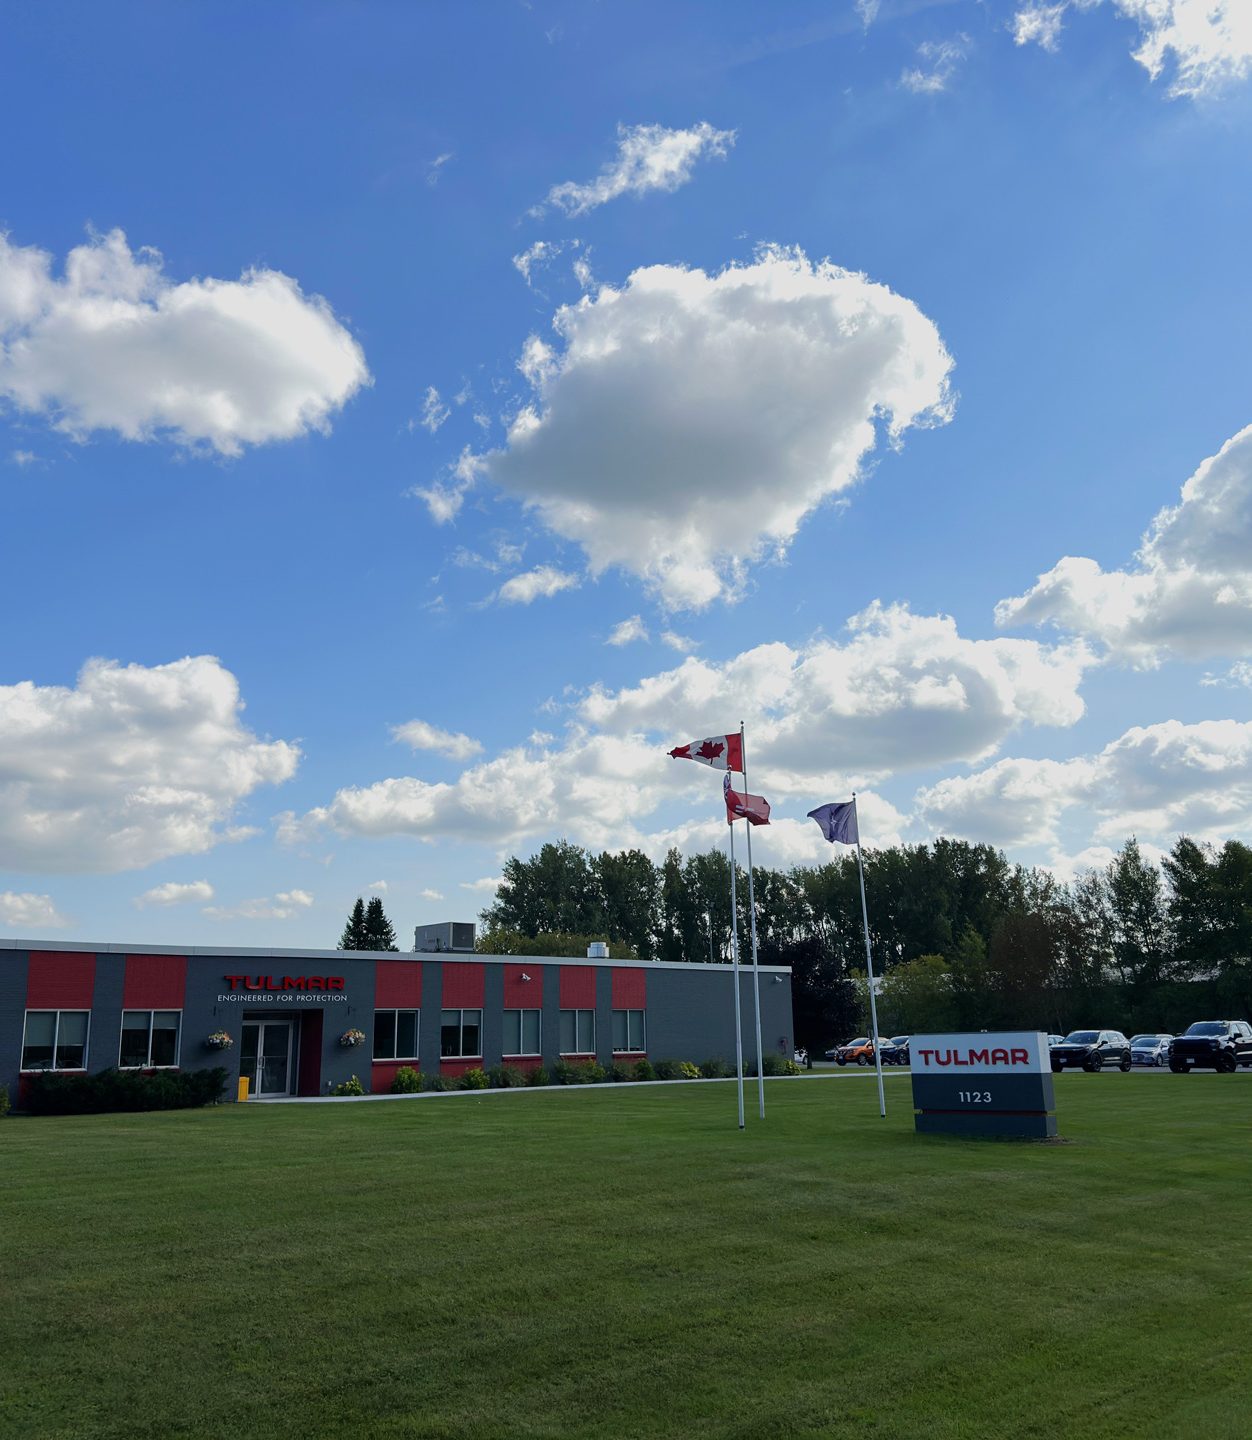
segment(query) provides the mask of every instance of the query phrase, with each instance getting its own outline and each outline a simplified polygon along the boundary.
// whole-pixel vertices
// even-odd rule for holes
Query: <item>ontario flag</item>
[[[736,819],[743,818],[753,825],[762,825],[769,824],[770,806],[764,797],[737,792],[731,788],[729,772],[724,779],[724,794],[727,811],[727,823],[732,824]]]
[[[704,738],[676,747],[669,752],[670,757],[697,761],[718,769],[743,772],[742,738],[739,733]]]

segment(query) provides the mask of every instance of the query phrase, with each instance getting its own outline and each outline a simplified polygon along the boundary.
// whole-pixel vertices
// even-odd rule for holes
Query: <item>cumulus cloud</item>
[[[0,891],[0,923],[20,928],[64,928],[74,923],[58,911],[50,895],[28,892]]]
[[[1169,73],[1168,95],[1172,98],[1210,96],[1252,75],[1252,9],[1245,0],[1110,0],[1116,13],[1139,26],[1139,45],[1131,54],[1154,81]],[[1057,50],[1062,19],[1067,11],[1091,9],[1103,0],[1056,0],[1055,4],[1032,0],[1016,12],[1012,25],[1016,44],[1038,43],[1047,50]]]
[[[549,598],[567,589],[577,588],[581,582],[579,576],[548,565],[541,565],[529,571],[515,575],[501,585],[494,598],[503,603],[528,605],[538,598]]]
[[[611,646],[619,647],[639,641],[646,641],[649,637],[648,629],[641,616],[637,614],[624,619],[614,627],[605,643]]]
[[[1000,626],[1049,623],[1066,632],[1098,640],[1116,657],[1138,666],[1152,666],[1169,657],[1192,660],[1252,655],[1252,429],[1250,425],[1228,441],[1216,455],[1205,460],[1182,488],[1180,503],[1158,512],[1131,568],[1106,572],[1094,559],[1065,556],[1023,596],[999,601],[995,614]]]
[[[913,93],[936,94],[946,90],[959,65],[966,56],[969,44],[968,36],[962,35],[951,39],[937,42],[924,42],[917,47],[918,65],[901,72],[900,83]]]
[[[369,883],[368,888],[373,891],[381,893],[386,893],[389,888],[388,883],[384,880],[377,880]]]
[[[850,621],[846,641],[819,639],[800,649],[777,642],[754,647],[721,664],[690,657],[680,666],[613,693],[596,687],[581,702],[580,717],[596,729],[617,734],[643,732],[682,737],[707,733],[710,715],[726,711],[749,722],[753,769],[766,768],[776,789],[804,792],[836,771],[850,783],[882,778],[897,771],[990,755],[1021,725],[1070,727],[1084,712],[1078,686],[1091,659],[1082,645],[1050,647],[1031,642],[966,639],[948,616],[916,616],[904,606],[873,604]]]
[[[460,888],[472,891],[494,894],[502,880],[500,876],[494,877],[483,877],[471,882],[461,882]]]
[[[437,525],[454,521],[463,506],[466,493],[474,484],[477,476],[485,469],[485,460],[475,455],[467,445],[445,474],[448,478],[440,478],[427,487],[415,487],[409,493],[426,504],[430,515]]]
[[[532,335],[518,365],[534,394],[510,424],[506,447],[465,461],[501,486],[534,510],[551,530],[583,546],[595,575],[612,565],[639,575],[672,607],[698,608],[737,592],[746,562],[784,549],[810,510],[854,483],[881,430],[894,446],[910,427],[945,422],[953,405],[948,384],[952,362],[933,323],[910,301],[862,276],[826,263],[812,264],[801,252],[772,249],[712,276],[701,270],[661,265],[635,271],[621,290],[607,286],[556,312],[554,327],[562,349]]]
[[[286,892],[278,892],[275,896],[247,899],[232,907],[206,906],[201,913],[211,918],[221,920],[284,920],[292,918],[314,904],[314,897],[307,891],[297,889]]]
[[[439,901],[444,899],[443,893],[436,889],[430,888],[424,888],[419,893],[422,898],[431,901]]]
[[[918,793],[917,813],[931,830],[1006,845],[1056,842],[1060,821],[1077,811],[1090,811],[1095,817],[1094,839],[1116,843],[1129,834],[1166,844],[1178,833],[1220,840],[1252,827],[1252,722],[1221,720],[1185,724],[1174,720],[1129,730],[1095,754],[1063,762],[1035,759],[1005,759],[971,776],[949,778]]]
[[[262,785],[279,784],[295,774],[300,752],[293,743],[260,739],[241,724],[242,703],[236,678],[214,657],[199,656],[151,667],[96,658],[84,664],[75,687],[39,686],[29,681],[0,688],[0,867],[21,871],[113,872],[137,868],[174,856],[201,853],[218,843],[251,833],[231,826],[237,805]]]
[[[661,632],[660,639],[663,644],[681,654],[689,654],[699,648],[699,643],[693,639],[672,630],[668,629]]]
[[[153,887],[136,898],[133,903],[138,908],[165,907],[189,903],[203,903],[213,899],[215,891],[208,881],[185,882],[169,882]]]
[[[392,728],[393,738],[409,746],[415,750],[435,752],[456,760],[467,760],[480,753],[483,747],[480,742],[462,733],[445,731],[420,720],[413,720]]]
[[[305,295],[296,281],[277,271],[254,267],[234,281],[210,278],[174,283],[163,274],[160,253],[148,248],[132,251],[122,230],[113,230],[69,251],[63,277],[54,275],[52,256],[34,247],[17,247],[0,234],[0,396],[22,411],[44,415],[59,429],[79,439],[102,429],[136,442],[166,437],[182,445],[204,444],[232,457],[252,445],[327,429],[330,416],[370,379],[361,348],[322,297]]]
[[[801,796],[805,807],[893,773],[990,755],[1018,727],[1073,724],[1083,711],[1077,688],[1088,659],[1082,646],[1048,647],[1031,641],[963,639],[946,617],[918,617],[903,607],[873,606],[852,620],[846,641],[819,640],[799,650],[780,643],[757,646],[720,664],[694,659],[618,692],[595,687],[575,703],[573,723],[563,738],[536,733],[529,742],[466,769],[450,783],[403,775],[340,790],[325,807],[284,819],[282,834],[295,843],[327,830],[357,836],[411,835],[421,839],[474,841],[507,847],[537,836],[566,835],[597,848],[639,847],[660,857],[671,843],[706,848],[719,822],[703,767],[674,763],[665,752],[678,741],[711,733],[726,714],[747,720],[752,785],[777,805],[770,844],[811,860],[820,855],[820,832],[808,822],[788,832],[785,805]],[[904,819],[875,796],[876,844],[902,832]],[[689,809],[694,801],[708,821],[663,823],[651,818],[666,805]]]
[[[673,192],[689,180],[696,161],[705,157],[724,157],[736,139],[736,131],[718,130],[705,121],[689,129],[670,129],[657,124],[619,125],[617,155],[587,184],[569,181],[553,186],[546,201],[571,216],[578,216],[623,195],[640,196],[653,191]]]

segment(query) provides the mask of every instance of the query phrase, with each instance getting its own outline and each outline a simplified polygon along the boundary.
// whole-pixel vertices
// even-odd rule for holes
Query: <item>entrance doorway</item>
[[[292,1021],[245,1022],[242,1029],[240,1075],[249,1080],[249,1094],[257,1098],[288,1095],[291,1089],[292,1053]]]

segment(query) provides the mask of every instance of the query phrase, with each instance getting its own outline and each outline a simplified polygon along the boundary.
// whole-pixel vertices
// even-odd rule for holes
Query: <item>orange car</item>
[[[833,1058],[840,1066],[852,1063],[864,1066],[873,1062],[874,1053],[872,1040],[868,1037],[859,1037],[840,1047],[836,1047]]]

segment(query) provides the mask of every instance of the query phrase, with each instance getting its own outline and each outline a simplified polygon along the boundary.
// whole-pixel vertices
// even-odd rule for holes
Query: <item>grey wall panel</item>
[[[125,970],[125,956],[118,954],[96,954],[92,1008],[86,1069],[92,1073],[118,1065],[120,1053],[122,1004]]]
[[[21,1050],[23,1039],[28,966],[28,952],[20,950],[0,952],[0,1084],[7,1086],[11,1104],[16,1107],[19,1097],[19,1081]]]
[[[423,968],[419,1047],[420,1069],[426,1076],[439,1074],[440,1056],[442,993],[442,965],[439,961],[423,960]]]
[[[541,1044],[544,1066],[550,1071],[560,1058],[560,967],[545,965],[541,971],[543,987],[543,999],[541,1029]]]
[[[601,1064],[607,1066],[613,1063],[612,1042],[612,971],[607,967],[601,967],[596,970],[596,1039],[597,1060]]]

